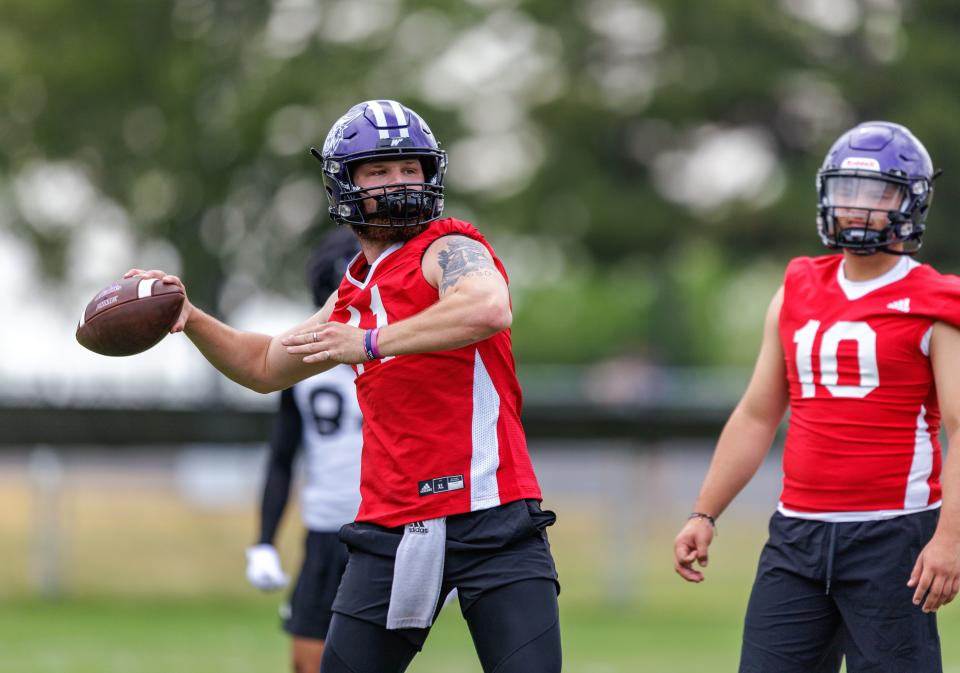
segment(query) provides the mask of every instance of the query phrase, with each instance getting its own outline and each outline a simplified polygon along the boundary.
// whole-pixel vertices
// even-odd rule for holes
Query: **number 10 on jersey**
[[[863,398],[879,386],[879,376],[876,351],[876,332],[864,321],[851,322],[841,321],[835,323],[823,332],[819,353],[820,382],[834,397],[851,398]],[[822,322],[812,319],[794,333],[793,342],[797,344],[796,361],[802,398],[815,397],[816,386],[813,368],[813,347]],[[855,341],[857,347],[859,371],[859,385],[839,385],[838,354],[839,346],[842,341]]]

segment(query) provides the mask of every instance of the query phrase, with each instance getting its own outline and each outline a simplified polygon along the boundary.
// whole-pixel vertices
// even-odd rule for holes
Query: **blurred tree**
[[[302,267],[309,247],[329,224],[317,167],[305,151],[350,104],[371,97],[399,98],[428,117],[451,155],[448,212],[476,221],[506,257],[515,287],[518,355],[522,360],[572,362],[624,355],[677,364],[748,363],[758,342],[761,316],[789,256],[822,253],[814,229],[813,173],[834,136],[858,120],[884,117],[910,126],[944,169],[922,258],[946,270],[960,270],[960,242],[947,234],[945,223],[960,215],[951,201],[960,173],[950,167],[960,156],[958,61],[953,55],[960,8],[945,0],[784,0],[768,3],[733,0],[697,4],[673,0],[473,0],[463,3],[391,0],[276,0],[262,4],[230,0],[104,0],[92,6],[61,0],[3,0],[0,11],[0,222],[39,251],[44,276],[96,286],[131,264],[162,264],[183,274],[197,303],[227,316],[260,288],[304,297]]]

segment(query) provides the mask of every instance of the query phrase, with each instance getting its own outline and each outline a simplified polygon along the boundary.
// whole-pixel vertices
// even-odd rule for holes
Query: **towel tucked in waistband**
[[[443,575],[446,539],[446,517],[441,517],[424,521],[413,522],[405,525],[402,539],[397,550],[393,573],[393,581],[387,618],[386,629],[426,628],[431,625],[439,596]]]

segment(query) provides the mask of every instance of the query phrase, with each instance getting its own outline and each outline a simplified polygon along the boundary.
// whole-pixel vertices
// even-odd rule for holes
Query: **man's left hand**
[[[310,363],[332,361],[347,364],[365,363],[367,359],[364,348],[364,330],[337,322],[325,322],[312,329],[285,337],[281,340],[288,353],[296,355],[303,355],[303,362]]]
[[[907,585],[916,588],[913,598],[913,603],[918,606],[926,595],[921,608],[925,613],[934,612],[940,607],[952,601],[960,591],[960,541],[950,539],[946,536],[935,534],[919,555],[916,562]]]

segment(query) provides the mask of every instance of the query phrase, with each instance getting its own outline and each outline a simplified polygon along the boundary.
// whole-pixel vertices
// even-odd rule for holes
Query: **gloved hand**
[[[255,587],[263,591],[274,591],[285,587],[290,580],[283,572],[277,551],[273,545],[267,544],[258,544],[246,549],[247,566],[246,575],[249,582]]]

